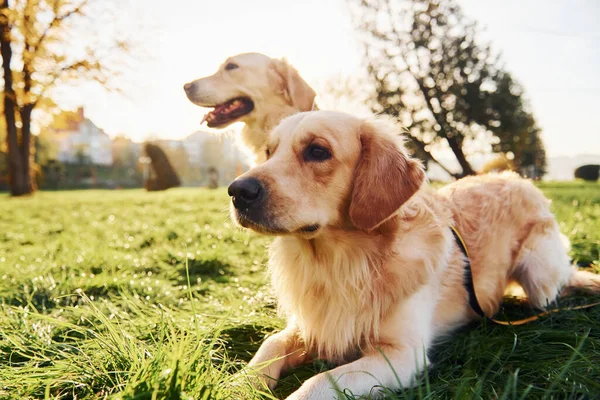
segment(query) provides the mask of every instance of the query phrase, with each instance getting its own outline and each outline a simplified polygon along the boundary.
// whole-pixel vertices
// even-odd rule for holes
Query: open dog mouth
[[[215,105],[213,110],[206,114],[200,123],[207,122],[208,127],[218,127],[230,123],[243,116],[251,112],[254,108],[254,103],[250,98],[244,97],[240,97],[228,101],[224,103]]]

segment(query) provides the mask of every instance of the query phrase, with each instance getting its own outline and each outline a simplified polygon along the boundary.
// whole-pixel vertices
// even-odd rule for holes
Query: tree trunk
[[[2,57],[2,67],[4,74],[4,91],[3,95],[4,111],[4,115],[6,122],[7,135],[9,184],[10,190],[12,196],[18,196],[30,194],[33,190],[29,173],[29,161],[30,149],[25,147],[30,145],[30,137],[23,137],[22,143],[19,143],[16,124],[16,95],[13,85],[13,76],[11,68],[12,53],[11,30],[10,22],[8,17],[9,9],[8,0],[0,0],[0,50]]]
[[[31,151],[32,147],[31,138],[31,116],[33,109],[33,104],[26,104],[20,111],[22,125],[21,132],[22,143],[21,154],[22,160],[24,160],[22,173],[23,177],[26,181],[24,184],[28,193],[34,192],[37,188],[34,169],[31,168],[34,162]]]
[[[426,156],[424,162],[431,161],[437,165],[449,175],[454,178],[457,179],[461,177],[461,175],[452,172],[444,165],[433,156],[433,154],[425,149],[426,145],[418,139],[410,135],[409,137],[410,142],[421,150],[421,152]]]
[[[446,129],[445,121],[446,121],[445,115],[441,115],[435,111],[431,97],[428,92],[428,88],[426,87],[423,79],[418,77],[418,75],[414,73],[409,68],[409,71],[419,86],[420,90],[424,97],[427,106],[440,128],[439,135],[446,139],[451,149],[455,155],[462,169],[462,174],[459,176],[452,174],[456,178],[471,175],[475,175],[475,173],[467,159],[462,149],[462,145],[457,138],[449,134],[451,129]],[[438,101],[441,105],[442,102],[438,97]],[[455,132],[453,133],[457,134],[459,133]]]
[[[466,159],[466,157],[463,151],[461,146],[458,141],[455,137],[447,137],[446,139],[451,149],[455,155],[462,169],[462,176],[475,175],[476,173],[472,168],[470,164]]]

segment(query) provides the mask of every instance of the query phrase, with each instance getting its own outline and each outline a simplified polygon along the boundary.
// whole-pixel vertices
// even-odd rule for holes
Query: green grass
[[[330,366],[320,362],[297,369],[283,378],[275,394],[260,394],[232,376],[254,354],[265,335],[281,328],[284,322],[275,315],[275,301],[266,282],[265,269],[267,239],[232,227],[227,215],[228,198],[224,190],[178,189],[159,194],[140,191],[81,191],[41,193],[27,199],[11,199],[0,193],[0,399],[54,398],[59,399],[232,399],[281,398],[295,390],[308,377]],[[434,364],[416,388],[396,393],[389,392],[387,398],[469,399],[572,398],[600,398],[600,307],[586,310],[560,312],[523,327],[499,327],[476,323],[456,333],[430,351]],[[552,200],[563,231],[573,241],[573,259],[598,270],[600,241],[600,184],[552,184],[540,185]],[[513,301],[504,310],[513,316],[531,312]],[[571,301],[587,302],[592,298],[580,298]]]

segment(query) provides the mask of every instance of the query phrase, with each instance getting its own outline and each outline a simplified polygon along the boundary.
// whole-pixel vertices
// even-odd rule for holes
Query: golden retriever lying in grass
[[[213,75],[185,84],[184,89],[189,100],[196,105],[214,108],[202,119],[209,127],[222,128],[239,121],[246,123],[242,133],[243,142],[253,153],[256,162],[264,161],[264,148],[268,139],[268,133],[283,118],[298,112],[312,110],[314,105],[315,92],[301,77],[297,71],[284,60],[273,59],[258,53],[245,53],[228,58]]]
[[[409,385],[427,359],[425,351],[435,339],[478,317],[469,305],[464,283],[466,259],[453,237],[450,226],[455,226],[465,239],[470,256],[475,286],[481,306],[489,317],[498,312],[508,282],[515,281],[521,284],[532,306],[540,308],[553,301],[565,288],[584,287],[594,291],[600,291],[600,278],[572,267],[561,240],[558,225],[549,209],[549,202],[533,184],[513,174],[479,176],[463,179],[436,192],[427,186],[421,164],[408,156],[398,139],[396,126],[382,119],[362,120],[343,113],[316,111],[292,115],[273,130],[268,145],[268,160],[240,177],[229,186],[234,217],[240,225],[261,233],[278,235],[270,249],[269,267],[280,308],[289,319],[286,329],[266,339],[250,363],[269,387],[273,387],[284,370],[318,357],[339,364],[337,368],[310,378],[289,399],[332,399],[337,394],[332,383],[357,395],[376,393],[378,384],[391,389]]]

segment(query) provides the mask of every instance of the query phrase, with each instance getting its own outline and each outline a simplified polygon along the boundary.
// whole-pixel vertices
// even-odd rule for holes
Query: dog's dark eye
[[[265,150],[266,157],[268,160],[269,156],[270,158],[271,152],[268,148]]]
[[[227,65],[226,63],[225,70],[230,70],[237,69],[238,67],[238,65],[233,63],[228,63]]]
[[[310,144],[305,150],[303,154],[304,160],[308,162],[320,162],[325,161],[331,158],[331,154],[329,150],[321,146],[314,144]]]

